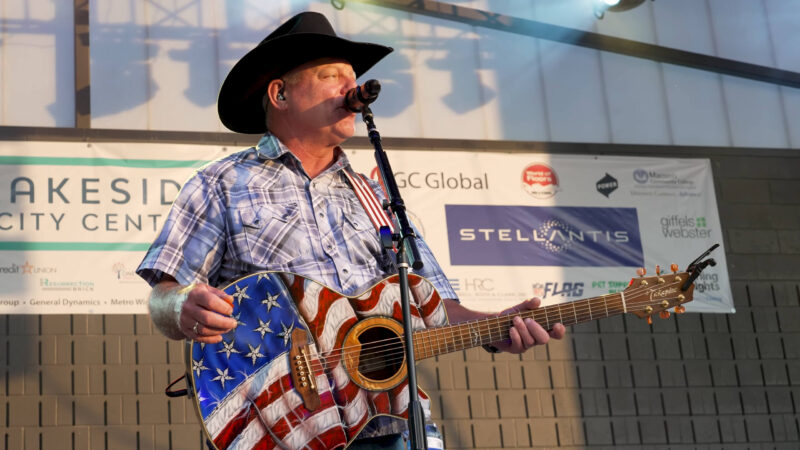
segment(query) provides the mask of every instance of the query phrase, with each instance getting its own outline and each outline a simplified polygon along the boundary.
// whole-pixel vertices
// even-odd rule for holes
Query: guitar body
[[[233,315],[240,324],[217,344],[188,343],[187,356],[190,385],[194,392],[194,402],[206,434],[218,449],[237,448],[327,449],[347,447],[373,418],[384,416],[406,419],[409,400],[399,284],[397,275],[382,280],[362,293],[349,297],[299,275],[277,272],[264,272],[241,278],[223,289],[234,297]],[[677,314],[685,311],[683,304],[692,300],[695,279],[707,262],[690,265],[691,271],[668,274],[656,270],[656,276],[635,278],[622,292],[450,325],[441,298],[427,279],[409,274],[409,287],[414,301],[411,308],[415,355],[418,360],[508,339],[508,331],[515,317],[530,318],[549,331],[556,322],[566,326],[629,313],[651,321],[654,314],[667,319],[671,307]],[[429,402],[425,393],[419,392],[422,402]]]
[[[299,275],[276,272],[265,272],[244,277],[223,289],[234,297],[233,314],[240,324],[217,344],[188,343],[187,359],[195,406],[209,440],[219,449],[236,448],[299,448],[325,449],[346,447],[373,418],[384,415],[407,419],[408,395],[399,284],[396,276],[382,280],[361,294],[349,297]],[[446,314],[440,296],[426,279],[412,275],[409,280],[415,303],[412,307],[413,327],[417,329],[447,324]],[[422,401],[429,401],[421,391]]]

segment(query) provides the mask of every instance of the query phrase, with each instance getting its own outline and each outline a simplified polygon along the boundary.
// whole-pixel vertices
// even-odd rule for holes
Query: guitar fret
[[[608,317],[609,315],[608,310],[608,306],[606,298],[606,295],[603,295],[602,297],[604,306],[605,308],[605,316]]]
[[[574,324],[575,323],[578,323],[578,319],[577,314],[575,307],[575,303],[578,303],[576,302],[572,302],[571,305],[572,305],[573,313],[575,320]]]
[[[592,303],[594,303],[590,300],[588,301],[587,302],[588,306],[589,318],[590,322],[592,319]]]

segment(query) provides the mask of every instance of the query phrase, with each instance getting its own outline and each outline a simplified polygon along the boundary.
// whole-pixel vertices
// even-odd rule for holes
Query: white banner
[[[707,159],[692,159],[440,151],[414,151],[390,152],[392,166],[407,207],[465,305],[478,310],[497,311],[534,295],[551,304],[617,292],[626,288],[640,266],[653,276],[657,264],[666,272],[674,262],[682,269],[716,242],[721,246],[711,254],[718,264],[705,270],[695,284],[694,301],[686,304],[687,311],[730,313],[734,311],[710,164]],[[351,160],[357,169],[378,179],[371,150],[351,152]]]
[[[0,282],[4,287],[0,297],[0,314],[30,314],[147,313],[146,299],[150,287],[133,272],[162,225],[170,204],[186,179],[201,165],[224,154],[221,146],[145,144],[21,142],[1,142],[0,147],[0,256]]]
[[[652,275],[655,263],[667,270],[673,261],[681,268],[711,245],[722,241],[709,160],[424,151],[389,152],[408,209],[465,305],[478,310],[498,310],[535,295],[550,304],[624,290],[638,266],[646,266]],[[0,314],[145,313],[149,287],[133,273],[159,229],[182,182],[205,162],[225,155],[229,150],[220,146],[157,144],[3,142],[0,150],[0,278],[5,288],[0,295]],[[686,310],[702,312],[734,312],[723,247],[713,253],[718,266],[707,269],[698,281],[694,299]],[[372,151],[360,150],[347,152],[356,169],[377,178]]]

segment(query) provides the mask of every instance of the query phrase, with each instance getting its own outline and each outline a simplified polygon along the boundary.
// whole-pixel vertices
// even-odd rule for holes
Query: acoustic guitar
[[[384,415],[407,419],[408,395],[400,294],[397,276],[386,278],[360,294],[348,297],[303,276],[280,272],[264,272],[243,277],[223,289],[234,297],[234,315],[239,325],[218,344],[187,343],[187,366],[191,395],[208,439],[219,449],[237,448],[327,449],[347,447],[371,419]],[[670,308],[683,313],[683,304],[693,299],[692,271],[678,273],[674,264],[671,273],[645,277],[643,271],[624,291],[502,316],[444,326],[447,317],[440,296],[429,282],[420,276],[410,275],[410,290],[416,305],[412,305],[414,355],[420,360],[508,339],[508,331],[514,316],[533,319],[548,331],[556,322],[567,326],[627,313],[650,320],[655,313],[667,318]],[[421,399],[428,402],[426,394],[420,390]]]

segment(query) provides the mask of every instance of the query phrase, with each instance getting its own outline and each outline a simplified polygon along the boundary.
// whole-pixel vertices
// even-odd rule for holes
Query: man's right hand
[[[149,304],[151,317],[161,332],[172,339],[192,339],[199,342],[212,344],[222,341],[222,335],[237,327],[237,321],[230,317],[233,310],[233,297],[221,290],[205,284],[192,284],[187,286],[179,284],[172,276],[165,274],[152,291]]]
[[[181,330],[187,337],[196,341],[211,344],[220,342],[223,334],[227,333],[237,327],[237,321],[230,316],[233,311],[233,297],[218,289],[205,284],[191,285],[186,301],[182,305],[179,322]]]

